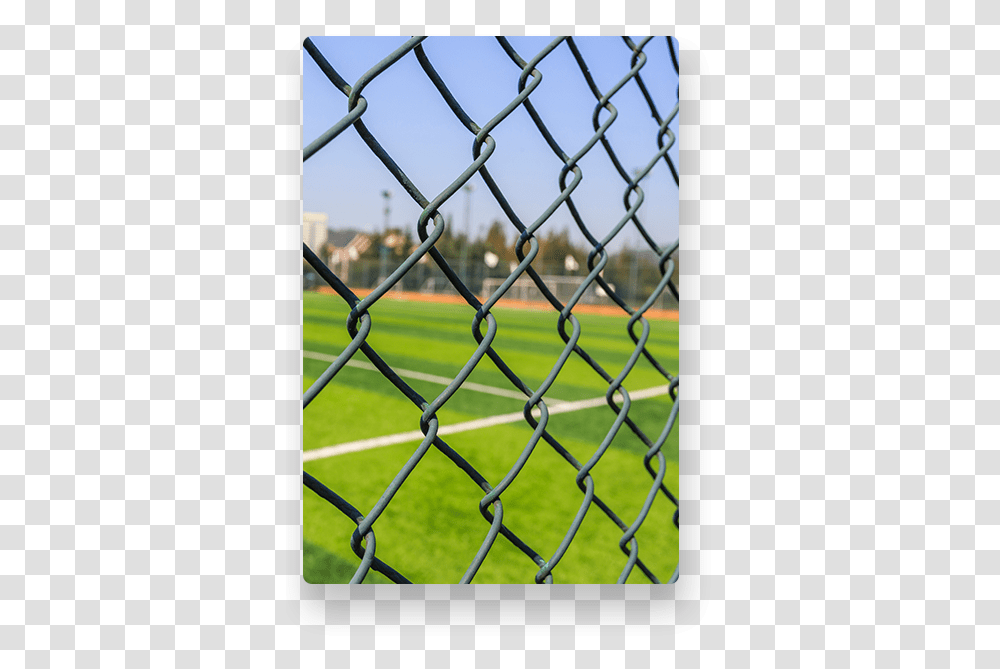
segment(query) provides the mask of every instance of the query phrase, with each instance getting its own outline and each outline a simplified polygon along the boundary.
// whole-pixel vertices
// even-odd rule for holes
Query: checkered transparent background
[[[0,642],[0,666],[349,666],[607,666],[1000,666],[1000,297],[1000,50],[1000,7],[992,2],[714,3],[546,3],[427,2],[280,3],[277,9],[207,3],[6,2],[0,25]],[[300,571],[300,46],[312,34],[493,34],[676,34],[681,44],[682,283],[682,574],[677,587],[307,586]]]

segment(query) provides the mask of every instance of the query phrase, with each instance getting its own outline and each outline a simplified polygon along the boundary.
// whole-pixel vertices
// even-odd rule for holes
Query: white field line
[[[484,393],[521,400],[528,400],[524,394],[514,390],[493,387],[482,384],[467,381],[462,384],[460,388]],[[448,386],[454,380],[445,377],[427,374],[417,371],[395,368],[392,369],[401,377],[410,378]],[[309,351],[305,351],[302,356],[331,363],[337,360],[335,356]],[[378,371],[374,365],[366,361],[352,360],[347,361],[347,366],[374,371]],[[545,396],[545,401],[554,405],[560,404],[565,401]]]
[[[326,458],[347,453],[367,450],[412,441],[422,440],[425,436],[417,430],[330,446],[304,452],[303,462]],[[439,427],[438,435],[442,436],[504,424],[513,423],[524,420],[523,412],[516,412]],[[606,405],[606,398],[602,396],[598,398],[561,403],[548,409],[550,415],[576,411]],[[663,385],[629,393],[632,400],[639,400],[669,394],[669,385]],[[540,415],[540,410],[536,408],[533,412],[536,418]],[[616,402],[621,403],[621,395],[616,393]]]

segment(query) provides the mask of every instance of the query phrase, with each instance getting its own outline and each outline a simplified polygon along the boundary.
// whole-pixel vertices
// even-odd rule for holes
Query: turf
[[[373,327],[366,341],[391,365],[453,378],[477,348],[471,328],[474,311],[466,305],[436,304],[382,300],[371,308]],[[558,315],[553,312],[538,312],[496,308],[498,330],[493,346],[510,368],[532,388],[536,388],[552,368],[565,345],[557,333]],[[349,310],[338,296],[306,293],[304,308],[303,346],[305,350],[338,355],[351,340],[345,325]],[[628,334],[625,318],[580,315],[582,337],[578,344],[595,358],[612,377],[620,373],[635,346]],[[567,400],[591,398],[606,391],[607,383],[577,356],[572,356],[550,392],[552,396]],[[658,321],[652,324],[648,347],[666,369],[677,370],[677,323]],[[626,388],[635,389],[664,384],[664,378],[643,359],[629,375]],[[468,380],[509,389],[510,384],[491,362],[486,360],[476,368]]]
[[[456,583],[467,570],[490,527],[477,508],[484,491],[433,446],[406,480],[375,525],[377,555],[415,583]],[[474,313],[470,307],[382,300],[372,308],[373,327],[367,341],[391,366],[452,378],[477,348],[470,329]],[[421,411],[376,371],[345,367],[304,412],[303,442],[305,450],[417,429]],[[548,561],[564,538],[585,497],[574,481],[576,470],[543,441],[536,446],[523,470],[502,496],[505,525]],[[416,441],[307,462],[305,469],[365,513],[372,508],[420,443]],[[530,387],[535,388],[549,372],[563,348],[554,313],[494,309],[499,328],[493,348]],[[304,493],[304,575],[309,582],[347,582],[360,562],[348,546],[355,524],[307,488]],[[617,543],[623,532],[595,505],[590,506],[575,538],[552,574],[557,583],[615,583],[627,560]],[[647,446],[624,425],[592,472],[596,493],[629,525],[634,522],[654,481],[641,462]],[[532,431],[524,422],[449,435],[444,440],[494,485],[504,477],[524,450]],[[304,350],[338,355],[351,339],[344,325],[349,311],[339,297],[309,293],[304,296]],[[640,557],[662,581],[670,577],[677,560],[677,532],[671,521],[675,506],[659,492],[638,535]],[[582,463],[589,459],[610,430],[615,417],[610,407],[601,407],[550,416],[549,432]],[[612,375],[618,374],[634,349],[624,318],[581,315],[582,345]],[[497,538],[473,583],[531,583],[538,567],[504,537]],[[437,414],[442,425],[522,410],[524,402],[461,388]],[[565,401],[601,397],[609,385],[574,354],[548,395]],[[672,403],[663,396],[633,402],[629,415],[651,440],[659,437]],[[677,323],[653,321],[648,347],[667,370],[677,370]],[[631,391],[666,384],[665,379],[642,358],[623,384]],[[513,388],[489,360],[484,358],[469,380],[501,388]],[[677,493],[677,429],[664,444],[668,488]],[[305,358],[303,385],[308,388],[328,364]],[[435,383],[403,379],[429,401],[445,388]],[[650,582],[637,567],[628,582]]]
[[[353,561],[343,558],[309,541],[303,540],[303,577],[306,582],[313,584],[348,583],[357,571],[357,560]],[[369,570],[366,576],[362,582],[366,584],[386,584],[393,582],[375,570]]]

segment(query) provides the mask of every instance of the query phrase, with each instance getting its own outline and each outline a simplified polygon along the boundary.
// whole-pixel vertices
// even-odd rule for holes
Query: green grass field
[[[415,583],[455,583],[463,576],[490,528],[477,509],[484,492],[442,453],[431,447],[374,525],[377,556]],[[381,300],[371,309],[373,328],[367,342],[394,368],[453,378],[477,347],[470,329],[474,311],[468,306]],[[306,450],[418,430],[420,411],[377,371],[346,366],[304,411],[303,441]],[[574,481],[576,470],[543,441],[536,446],[524,468],[502,496],[505,525],[547,560],[557,550],[584,498]],[[421,441],[413,441],[307,461],[304,469],[366,514],[372,508]],[[558,334],[556,313],[494,308],[499,330],[493,347],[528,386],[536,389],[555,363],[564,346]],[[348,544],[356,525],[310,489],[304,488],[304,578],[311,583],[347,583],[360,563]],[[622,531],[593,504],[568,550],[552,573],[556,583],[615,583],[628,558],[617,546]],[[636,519],[653,481],[641,463],[646,447],[625,425],[592,472],[596,492],[628,526]],[[443,439],[495,486],[523,452],[533,430],[522,421],[448,435]],[[304,293],[303,351],[338,356],[350,341],[345,325],[349,310],[339,296]],[[678,533],[672,522],[674,505],[660,492],[638,534],[639,556],[664,583],[677,565]],[[611,427],[616,415],[607,405],[551,415],[548,431],[582,463],[589,459]],[[618,375],[634,348],[623,317],[578,315],[583,332],[580,343],[612,376]],[[524,401],[462,388],[437,413],[442,426],[523,410]],[[474,579],[473,583],[533,583],[538,566],[500,535]],[[569,402],[603,397],[608,384],[574,354],[546,396]],[[660,435],[672,405],[668,395],[633,401],[629,415],[652,441]],[[648,348],[668,370],[677,371],[678,327],[673,321],[653,321]],[[667,382],[642,358],[623,384],[631,393]],[[469,377],[471,382],[513,391],[513,387],[486,357]],[[663,448],[667,461],[666,486],[677,495],[677,427]],[[303,389],[310,387],[329,363],[304,357]],[[441,383],[403,379],[429,402],[444,390]],[[627,582],[648,583],[647,577],[636,567]],[[365,583],[389,582],[372,569]],[[359,351],[353,360],[367,360]]]

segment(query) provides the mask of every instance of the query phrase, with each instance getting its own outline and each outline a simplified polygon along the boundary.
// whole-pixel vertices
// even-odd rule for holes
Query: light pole
[[[475,189],[475,185],[471,183],[467,183],[463,188],[466,193],[466,201],[465,222],[466,238],[461,250],[460,257],[460,273],[463,283],[468,284],[468,247],[471,240],[471,204],[472,194]]]
[[[388,190],[381,191],[381,195],[385,201],[384,212],[384,226],[386,233],[389,229],[392,192]]]
[[[641,248],[641,243],[636,249],[632,250],[632,238],[630,237],[626,240],[628,250],[630,254],[630,278],[629,299],[634,301],[638,300],[639,262],[639,248]],[[640,168],[636,167],[633,171],[634,178],[633,181],[637,184],[639,180]]]
[[[380,245],[380,265],[378,283],[384,281],[387,276],[388,256],[389,249],[385,244],[385,235],[389,235],[389,230],[392,192],[389,190],[383,190],[380,195],[385,199],[384,216],[384,229],[382,242]]]

